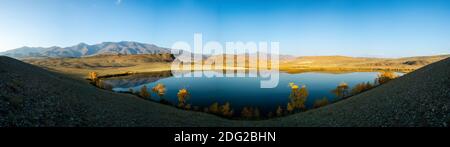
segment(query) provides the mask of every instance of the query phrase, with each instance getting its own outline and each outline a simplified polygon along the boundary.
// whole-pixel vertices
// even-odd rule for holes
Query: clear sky
[[[411,0],[275,0],[137,0],[0,0],[0,51],[26,46],[40,46],[44,47],[55,46],[71,46],[81,42],[92,44],[108,41],[135,41],[154,44],[165,47],[170,47],[175,41],[193,41],[193,33],[202,33],[204,42],[211,40],[223,42],[230,41],[279,41],[281,54],[304,55],[337,55],[387,57],[393,57],[427,55],[450,53],[450,0],[425,0],[421,1]]]

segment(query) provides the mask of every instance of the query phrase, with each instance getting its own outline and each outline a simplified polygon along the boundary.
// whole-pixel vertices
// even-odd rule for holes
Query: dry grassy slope
[[[98,72],[101,75],[112,74],[116,74],[123,73],[128,71],[141,72],[145,72],[158,71],[169,70],[171,61],[173,61],[173,57],[169,54],[145,54],[141,55],[101,55],[88,57],[76,58],[53,58],[31,59],[23,59],[25,62],[45,68],[50,70],[67,74],[74,76],[78,78],[84,78],[89,72],[94,71]]]
[[[93,69],[97,68],[120,67],[124,67],[135,66],[139,64],[145,63],[162,62],[169,62],[173,61],[173,57],[169,54],[147,54],[143,55],[102,55],[86,57],[76,58],[54,58],[32,59],[24,59],[23,61],[33,64],[48,67],[56,66],[60,66],[72,68],[82,68]]]
[[[434,62],[450,57],[450,55],[440,55],[438,56],[409,57],[405,58],[369,58],[357,57],[335,56],[312,56],[298,57],[298,58],[284,63],[279,66],[281,70],[289,71],[314,70],[334,70],[345,69],[349,70],[353,69],[357,70],[360,69],[364,70],[377,69],[385,69],[414,70]]]
[[[98,89],[81,81],[72,79],[60,74],[51,72],[45,70],[8,57],[0,57],[0,126],[448,126],[450,122],[450,80],[450,59],[443,60],[408,74],[398,79],[364,93],[325,107],[285,117],[262,121],[233,121],[227,120],[203,113],[182,111],[175,108],[143,100],[131,95],[114,93]]]

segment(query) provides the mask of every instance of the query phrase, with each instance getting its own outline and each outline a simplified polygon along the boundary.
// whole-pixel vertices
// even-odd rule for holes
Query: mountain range
[[[97,44],[90,45],[83,43],[76,45],[68,47],[57,47],[57,46],[45,48],[41,47],[23,47],[7,51],[0,53],[0,55],[10,56],[15,58],[36,57],[80,57],[100,55],[107,54],[111,54],[115,55],[120,54],[157,54],[170,53],[170,49],[156,46],[157,45],[134,42],[126,41],[122,41],[120,42],[105,42]]]

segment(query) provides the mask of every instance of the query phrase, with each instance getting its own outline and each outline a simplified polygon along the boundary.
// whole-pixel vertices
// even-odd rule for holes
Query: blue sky
[[[280,41],[280,52],[284,54],[301,55],[338,55],[384,57],[394,57],[445,54],[450,53],[450,0],[340,0],[205,0],[66,0],[0,0],[0,51],[26,46],[40,46],[44,47],[55,46],[70,46],[83,42],[91,44],[107,41],[135,41],[154,44],[165,47],[170,47],[175,41],[185,41],[192,42],[194,33],[202,33],[204,42],[212,40],[221,42],[232,41]]]

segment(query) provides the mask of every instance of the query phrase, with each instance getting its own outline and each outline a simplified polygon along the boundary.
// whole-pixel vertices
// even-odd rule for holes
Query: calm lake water
[[[139,91],[143,85],[147,86],[150,93],[152,87],[159,83],[166,85],[166,94],[162,97],[174,104],[178,103],[177,93],[180,89],[185,88],[190,92],[190,97],[187,102],[193,106],[207,107],[216,102],[222,104],[229,102],[234,110],[239,114],[243,107],[256,107],[260,110],[261,114],[266,114],[269,112],[275,112],[278,106],[282,106],[284,109],[289,101],[289,97],[291,90],[288,83],[293,82],[298,85],[306,85],[309,95],[306,104],[307,108],[311,108],[316,99],[321,99],[325,97],[331,102],[337,100],[336,96],[331,92],[340,82],[346,82],[351,87],[362,82],[369,82],[373,84],[378,72],[363,72],[341,73],[325,73],[313,72],[293,74],[287,73],[280,73],[279,83],[277,87],[268,89],[260,88],[260,81],[263,79],[256,77],[247,77],[243,78],[233,77],[218,77],[214,78],[200,77],[188,77],[178,78],[171,76],[170,72],[161,72],[161,73],[109,78],[104,81],[113,87],[113,91],[120,92],[128,92],[130,88],[134,91]],[[159,101],[160,97],[152,92],[151,99]],[[401,73],[396,74],[401,75]]]

